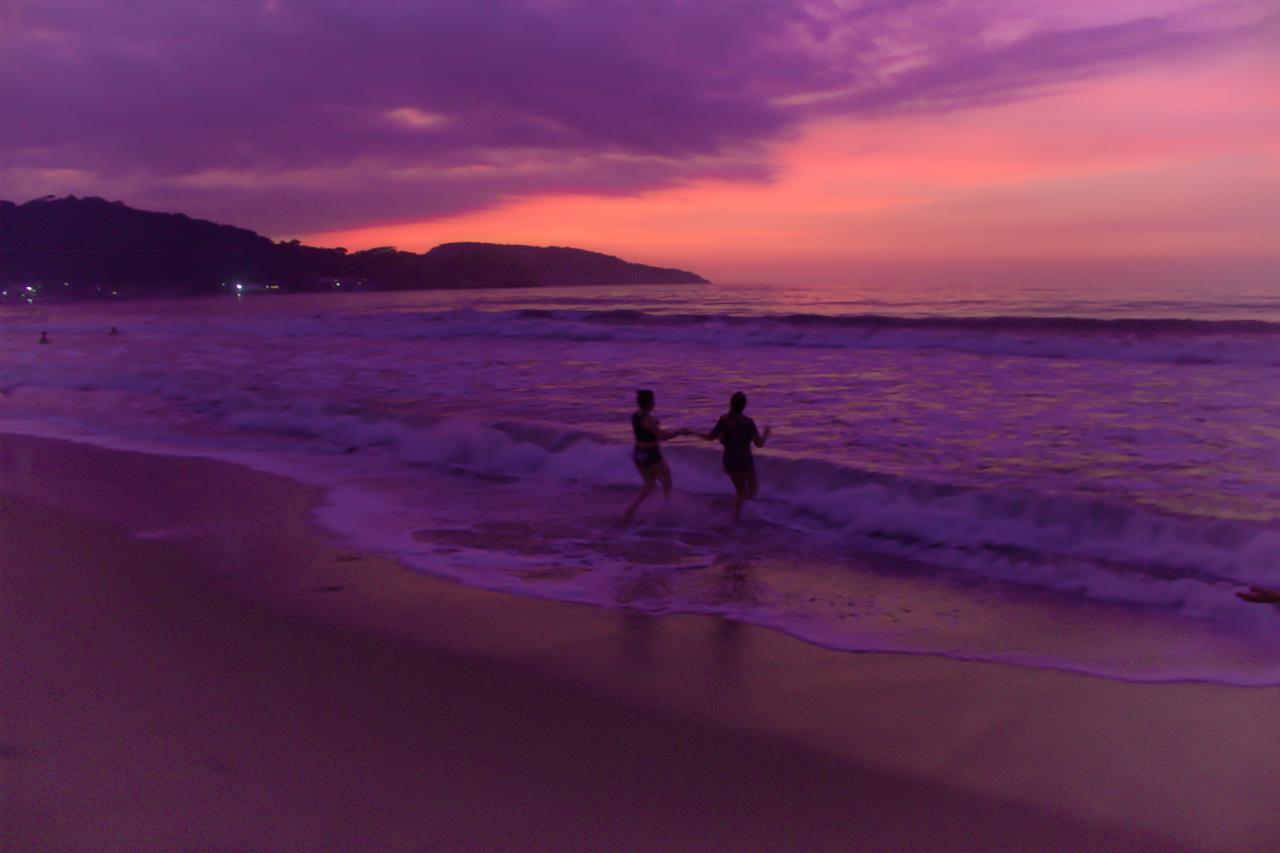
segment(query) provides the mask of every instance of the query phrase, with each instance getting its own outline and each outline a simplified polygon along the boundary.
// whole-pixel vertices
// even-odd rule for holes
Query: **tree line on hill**
[[[687,271],[631,263],[609,255],[574,248],[450,242],[420,254],[387,247],[356,251],[308,246],[296,241],[275,241],[245,229],[171,213],[148,212],[100,198],[62,198],[47,197],[20,204],[0,200],[0,278],[6,291],[19,296],[28,293],[54,298],[79,298],[109,295],[190,295],[220,293],[239,285],[241,290],[317,291],[338,289],[401,290],[444,288],[525,287],[569,285],[666,284],[705,283],[706,279]]]

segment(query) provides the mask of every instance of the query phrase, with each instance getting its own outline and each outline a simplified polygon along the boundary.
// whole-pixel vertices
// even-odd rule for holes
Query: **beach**
[[[45,439],[3,436],[4,776],[4,822],[12,849],[363,849],[608,847],[869,848],[1125,849],[1130,848],[1268,849],[1280,842],[1273,793],[1280,788],[1280,745],[1272,739],[1280,691],[1207,684],[1145,684],[922,655],[854,654],[819,648],[769,630],[710,616],[656,616],[474,590],[405,570],[391,561],[336,546],[309,518],[321,498],[316,489],[221,462],[122,452]]]
[[[621,287],[339,294],[0,307],[0,430],[151,453],[221,459],[317,487],[324,495],[315,518],[336,540],[424,574],[494,591],[657,615],[709,615],[780,631],[821,646],[855,652],[913,652],[1155,682],[1192,680],[1251,686],[1280,685],[1280,613],[1241,604],[1235,591],[1280,583],[1280,410],[1258,397],[1280,363],[1280,301],[1251,321],[1230,320],[1253,302],[1155,304],[1142,292],[1081,303],[1073,292],[1010,293],[978,303],[941,291],[903,292],[887,307],[882,294],[768,286],[730,288],[657,285],[643,289]],[[617,521],[638,490],[628,421],[637,388],[654,388],[663,429],[711,430],[735,389],[748,393],[747,414],[774,436],[758,455],[760,493],[734,528],[719,446],[687,436],[664,444],[676,486],[671,501],[648,500],[625,529]]]
[[[118,4],[49,0],[5,6],[0,70],[4,149],[0,206],[0,851],[777,850],[1280,850],[1280,205],[1280,167],[1276,3],[808,2],[244,3]]]

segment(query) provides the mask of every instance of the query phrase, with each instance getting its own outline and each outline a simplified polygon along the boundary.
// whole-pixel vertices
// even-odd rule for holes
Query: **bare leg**
[[[641,491],[625,511],[623,517],[624,523],[629,523],[637,509],[654,490],[657,476],[656,466],[650,466],[642,467],[637,465],[637,470],[643,478],[643,486]]]
[[[736,471],[726,471],[735,488],[735,496],[732,517],[732,521],[737,522],[740,518],[741,510],[743,504],[748,497],[748,484],[746,478],[746,472]]]
[[[656,475],[662,486],[664,499],[669,499],[672,491],[672,476],[668,464],[663,460],[659,465],[654,466],[657,470]]]

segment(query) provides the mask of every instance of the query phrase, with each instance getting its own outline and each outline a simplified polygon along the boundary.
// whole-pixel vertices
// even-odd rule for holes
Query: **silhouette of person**
[[[721,416],[710,432],[702,436],[706,440],[719,440],[723,446],[723,468],[735,487],[733,521],[739,520],[743,503],[755,497],[759,488],[752,453],[752,445],[763,448],[771,433],[771,428],[766,426],[762,434],[753,420],[744,414],[747,403],[747,396],[740,391],[734,393],[730,399],[729,412]]]
[[[669,498],[672,487],[671,472],[661,453],[660,442],[689,434],[689,429],[662,431],[659,420],[653,415],[655,396],[653,390],[643,389],[636,392],[636,409],[631,419],[635,442],[632,459],[643,481],[642,490],[624,512],[623,521],[629,523],[638,507],[653,493],[656,484],[661,482],[664,498]]]
[[[112,325],[108,334],[111,336],[118,336],[120,333],[118,329],[113,325]]]
[[[51,342],[48,337],[46,332],[42,331],[40,337],[38,341],[39,344],[50,344]]]

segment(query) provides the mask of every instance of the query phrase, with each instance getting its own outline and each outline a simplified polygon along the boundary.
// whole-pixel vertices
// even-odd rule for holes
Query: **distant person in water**
[[[661,453],[661,441],[690,434],[690,430],[682,429],[663,432],[658,419],[653,415],[655,396],[653,390],[643,389],[636,393],[636,409],[631,419],[635,442],[632,459],[643,480],[642,490],[624,512],[623,521],[629,523],[638,507],[652,494],[657,483],[661,483],[664,496],[669,498],[672,486],[671,472]]]
[[[114,325],[110,327],[109,336],[118,336],[120,333],[118,329]]]
[[[49,344],[51,343],[47,335],[47,332],[42,331],[40,337],[38,341],[39,344]]]
[[[711,431],[702,437],[708,440],[719,440],[723,446],[723,468],[735,487],[733,518],[736,522],[740,517],[743,503],[757,495],[758,485],[751,445],[763,448],[771,433],[771,428],[766,426],[762,434],[757,428],[755,422],[744,414],[747,403],[747,396],[740,391],[733,394],[730,400],[729,411],[719,419]]]

